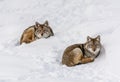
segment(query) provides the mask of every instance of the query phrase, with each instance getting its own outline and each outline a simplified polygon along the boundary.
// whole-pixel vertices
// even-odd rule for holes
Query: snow
[[[120,37],[119,39],[120,25],[119,23],[120,19],[120,13],[119,8],[120,10],[119,0],[36,0],[9,0],[11,1],[5,0],[0,0],[0,38],[0,82],[48,82],[46,81],[53,82],[75,82],[73,81],[80,82],[120,82],[120,78],[119,53]],[[62,57],[64,49],[68,46],[72,44],[79,43],[85,43],[87,35],[94,37],[100,34],[101,38],[101,42],[103,46],[102,51],[100,55],[94,62],[82,65],[78,65],[74,67],[68,67],[61,64]],[[22,33],[27,27],[33,25],[37,21],[42,23],[46,20],[48,20],[50,25],[54,31],[55,35],[47,39],[40,39],[33,42],[29,44],[25,44],[19,45],[19,41]]]

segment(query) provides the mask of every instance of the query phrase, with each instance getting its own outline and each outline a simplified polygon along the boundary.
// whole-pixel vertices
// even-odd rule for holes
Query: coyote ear
[[[99,34],[96,38],[96,40],[100,41],[100,36]]]
[[[35,26],[36,28],[40,26],[40,23],[39,22],[35,22]]]
[[[44,24],[46,26],[48,26],[49,25],[47,19]]]
[[[87,41],[91,41],[91,40],[90,36],[87,36]]]

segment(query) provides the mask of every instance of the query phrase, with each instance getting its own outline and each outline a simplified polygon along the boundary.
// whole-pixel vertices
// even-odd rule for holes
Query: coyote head
[[[90,52],[90,53],[96,57],[100,51],[101,47],[100,38],[99,34],[96,38],[92,38],[88,36],[87,39],[87,41],[85,45],[85,49]]]
[[[44,21],[46,22],[43,24],[41,24],[37,22],[35,24],[35,34],[37,38],[43,38],[41,37],[45,38],[49,38],[48,37],[53,35],[52,29],[49,27],[48,21]]]

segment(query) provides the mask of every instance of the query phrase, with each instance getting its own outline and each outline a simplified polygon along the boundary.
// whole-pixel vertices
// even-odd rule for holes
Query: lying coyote
[[[28,43],[32,42],[37,39],[43,38],[47,38],[54,35],[54,34],[51,28],[48,23],[48,21],[47,21],[43,24],[41,24],[37,22],[36,21],[35,25],[31,26],[25,30],[24,31],[20,40],[20,44],[24,43]]]
[[[97,38],[92,38],[88,36],[87,38],[87,42],[83,44],[75,44],[68,47],[66,49],[64,52],[62,59],[62,64],[64,64],[68,66],[74,66],[78,64],[82,64],[94,61],[94,60],[99,54],[101,49],[100,36],[95,37]]]

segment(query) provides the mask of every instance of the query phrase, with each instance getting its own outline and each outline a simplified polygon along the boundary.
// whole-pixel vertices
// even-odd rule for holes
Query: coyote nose
[[[94,52],[96,50],[94,46],[93,49]]]
[[[95,49],[92,50],[95,51]]]
[[[41,35],[43,36],[43,32]]]

